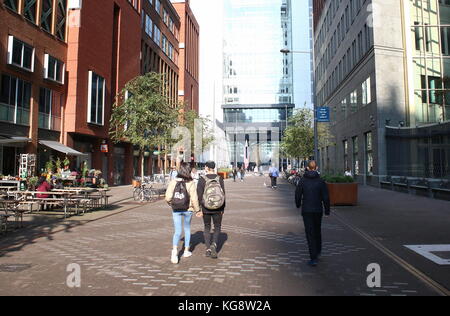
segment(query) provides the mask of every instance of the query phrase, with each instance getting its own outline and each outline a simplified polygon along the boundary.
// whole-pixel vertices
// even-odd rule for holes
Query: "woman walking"
[[[169,183],[166,193],[166,201],[172,208],[173,221],[174,225],[173,246],[171,257],[171,262],[175,264],[179,263],[178,250],[178,245],[180,241],[182,233],[182,229],[184,225],[185,240],[183,257],[187,258],[193,255],[190,251],[191,225],[192,216],[195,211],[197,217],[201,217],[203,215],[200,211],[196,185],[191,175],[191,166],[187,163],[182,163],[179,170],[176,178]]]

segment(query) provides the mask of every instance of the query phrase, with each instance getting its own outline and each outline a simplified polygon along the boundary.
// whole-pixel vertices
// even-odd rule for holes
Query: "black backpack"
[[[186,211],[189,209],[190,205],[190,197],[187,190],[186,183],[183,181],[178,181],[175,187],[171,205],[173,210],[176,211]]]

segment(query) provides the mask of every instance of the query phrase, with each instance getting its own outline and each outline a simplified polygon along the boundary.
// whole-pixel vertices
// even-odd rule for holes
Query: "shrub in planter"
[[[328,187],[331,205],[336,206],[350,205],[354,206],[357,205],[358,199],[358,185],[353,178],[348,176],[332,175],[327,175],[322,177],[326,182]]]

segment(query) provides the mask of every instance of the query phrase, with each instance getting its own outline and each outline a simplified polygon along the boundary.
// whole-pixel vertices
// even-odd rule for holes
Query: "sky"
[[[191,8],[200,26],[200,113],[213,119],[222,121],[223,115],[221,108],[222,78],[222,18],[222,14],[223,0],[190,0]],[[294,54],[294,102],[297,107],[303,107],[306,101],[306,105],[312,107],[311,94],[311,79],[310,58],[310,54]],[[310,50],[310,27],[309,12],[310,0],[292,0],[293,20],[293,51],[300,51]]]

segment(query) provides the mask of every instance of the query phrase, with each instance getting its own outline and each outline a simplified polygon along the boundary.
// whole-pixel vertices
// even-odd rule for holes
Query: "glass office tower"
[[[224,0],[223,95],[224,125],[229,143],[230,160],[233,165],[267,165],[280,162],[275,153],[288,119],[291,115],[294,107],[293,100],[293,63],[292,54],[279,53],[281,49],[292,50],[292,23],[291,0]]]

